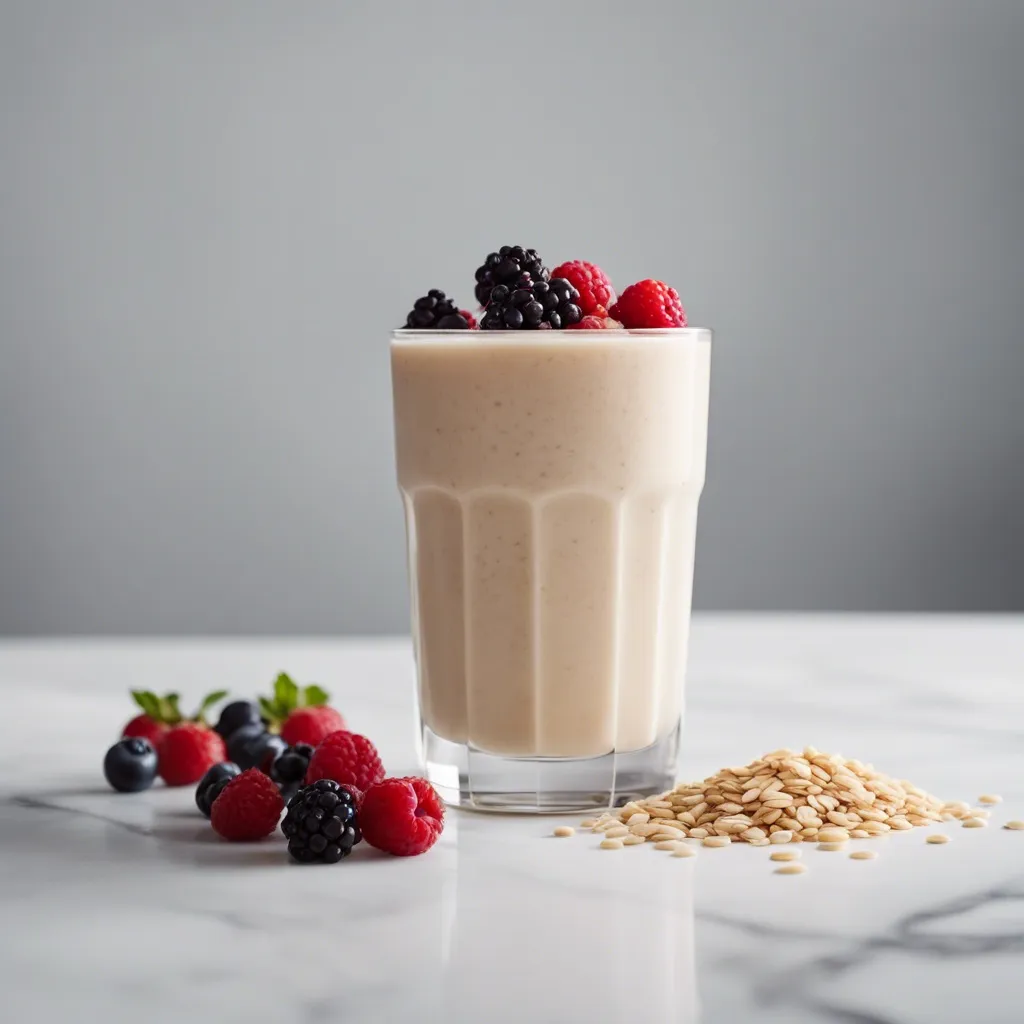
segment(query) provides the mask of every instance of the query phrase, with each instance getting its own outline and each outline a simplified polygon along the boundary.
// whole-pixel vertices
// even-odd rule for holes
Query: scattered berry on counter
[[[428,293],[415,301],[413,308],[406,317],[405,327],[411,329],[440,329],[444,330],[461,329],[468,329],[472,326],[452,300],[447,298],[444,292],[438,289],[431,289]]]
[[[307,743],[299,743],[289,747],[277,756],[271,766],[269,774],[274,781],[281,784],[301,783],[304,779],[315,747]]]
[[[330,696],[323,688],[315,684],[301,687],[285,673],[280,673],[274,682],[272,698],[260,697],[259,702],[260,709],[270,729],[279,732],[286,746],[301,743],[316,745],[330,733],[345,728],[345,723],[340,713],[328,704]]]
[[[246,749],[253,760],[253,765],[268,775],[275,760],[288,748],[288,744],[283,737],[277,734],[266,732],[261,736],[251,741]]]
[[[282,831],[288,840],[288,851],[292,858],[300,863],[336,863],[350,854],[353,846],[361,840],[359,821],[356,802],[346,788],[329,779],[321,779],[297,791],[289,802],[286,815],[282,823]]]
[[[345,720],[335,708],[327,705],[302,707],[291,712],[281,728],[281,737],[288,745],[305,744],[315,746],[332,733],[346,728]]]
[[[168,786],[189,785],[198,782],[209,768],[218,763],[227,760],[227,753],[224,742],[220,736],[204,723],[199,721],[189,721],[173,726],[163,738],[159,747],[159,774]]]
[[[212,805],[216,798],[231,779],[239,775],[241,770],[238,765],[231,762],[220,762],[212,767],[204,774],[197,787],[195,794],[195,799],[197,807],[204,816],[209,819]]]
[[[487,307],[492,298],[492,289],[497,285],[504,285],[510,288],[526,279],[527,286],[533,282],[548,281],[550,274],[535,250],[518,246],[503,246],[496,252],[490,253],[476,272],[475,296],[481,307]]]
[[[156,776],[158,760],[153,745],[146,739],[136,736],[121,739],[108,750],[104,759],[103,768],[106,779],[113,788],[121,792],[137,792],[150,788]]]
[[[137,737],[145,739],[156,749],[160,741],[174,722],[182,720],[177,707],[178,695],[172,693],[161,697],[151,691],[131,691],[131,695],[136,704],[141,708],[143,713],[136,716],[127,723],[122,731],[122,738]]]
[[[217,723],[214,727],[215,731],[226,741],[237,730],[243,726],[252,725],[262,725],[260,709],[254,702],[241,700],[229,703],[222,709]]]
[[[340,784],[352,784],[364,793],[373,785],[384,779],[385,772],[378,753],[373,743],[364,736],[342,730],[327,736],[316,749],[310,761],[306,776],[306,783],[312,783],[322,779],[329,779]]]
[[[223,838],[234,841],[254,841],[268,836],[275,830],[284,808],[284,801],[275,783],[260,770],[252,768],[229,780],[213,802],[211,812],[211,823],[214,830]]]
[[[570,282],[562,278],[553,278],[549,280],[531,281],[527,275],[512,285],[498,284],[493,287],[481,324],[482,330],[537,330],[544,322],[554,329],[567,327],[580,321],[582,314],[578,304],[579,294]]]
[[[260,722],[241,726],[230,734],[226,742],[227,754],[229,759],[239,765],[242,770],[246,770],[255,766],[258,754],[258,745],[267,734],[266,727]]]
[[[385,780],[367,789],[360,808],[360,828],[368,844],[382,851],[399,856],[412,856],[426,852],[435,844],[444,827],[444,807],[436,791],[426,779],[412,777]]]
[[[658,280],[646,279],[627,287],[609,310],[611,316],[629,329],[644,328],[680,328],[688,326],[686,315],[676,290]]]
[[[578,304],[584,316],[592,314],[603,316],[607,316],[606,310],[616,301],[616,293],[608,276],[596,265],[585,261],[576,260],[562,263],[551,272],[551,278],[567,279],[579,293]]]

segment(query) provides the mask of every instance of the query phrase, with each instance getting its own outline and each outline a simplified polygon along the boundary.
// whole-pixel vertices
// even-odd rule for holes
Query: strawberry
[[[290,746],[305,742],[315,747],[329,734],[346,728],[344,720],[338,711],[328,705],[329,695],[323,688],[315,684],[300,688],[286,673],[280,673],[275,681],[272,698],[260,697],[259,704],[262,715],[268,721],[270,729],[276,729]]]
[[[316,747],[324,738],[332,733],[346,728],[344,719],[336,709],[327,705],[299,707],[291,713],[281,728],[280,736],[291,746],[304,743]]]
[[[195,783],[213,766],[228,759],[224,740],[203,721],[189,721],[173,726],[163,738],[158,751],[160,776],[168,786],[180,786]]]
[[[179,694],[169,693],[161,697],[150,691],[139,691],[133,690],[130,695],[143,713],[136,716],[127,723],[122,731],[122,738],[136,737],[145,739],[157,750],[160,742],[171,726],[182,720],[182,716],[178,707]]]

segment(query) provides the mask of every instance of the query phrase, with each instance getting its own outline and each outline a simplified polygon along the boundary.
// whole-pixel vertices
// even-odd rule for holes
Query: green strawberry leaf
[[[285,673],[280,673],[274,683],[274,696],[275,702],[279,709],[285,711],[285,716],[299,705],[299,689],[296,683]]]
[[[315,683],[306,687],[303,692],[304,706],[321,706],[327,704],[330,698],[329,693]]]
[[[258,702],[262,715],[272,723],[276,723],[281,721],[278,707],[276,703],[264,697],[259,697]]]
[[[179,705],[180,695],[172,692],[167,694],[162,698],[160,698],[160,708],[161,716],[160,720],[168,724],[178,724],[184,719]]]
[[[144,691],[132,690],[131,695],[138,707],[148,716],[155,721],[160,721],[161,709],[161,705],[160,700],[155,693],[148,691]]]
[[[219,690],[206,695],[201,701],[194,720],[201,722],[205,721],[204,714],[208,709],[220,701],[228,695],[228,690]]]

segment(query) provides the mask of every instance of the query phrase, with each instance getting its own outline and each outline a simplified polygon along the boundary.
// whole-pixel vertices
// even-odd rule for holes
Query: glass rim
[[[593,343],[631,338],[637,339],[711,341],[713,333],[711,328],[686,327],[682,328],[645,328],[583,329],[568,331],[562,329],[545,331],[457,329],[433,329],[399,328],[391,332],[392,344],[414,344],[447,343],[462,341],[467,344],[500,341],[512,344],[548,345],[555,346],[583,342]]]

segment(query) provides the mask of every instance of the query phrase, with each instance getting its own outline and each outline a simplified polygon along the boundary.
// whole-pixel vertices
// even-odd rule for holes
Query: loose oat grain
[[[775,874],[782,875],[798,875],[806,872],[806,866],[798,862],[784,864],[775,869]]]
[[[983,828],[987,826],[987,821],[984,819],[976,817],[969,817],[962,822],[962,827],[967,828]]]
[[[702,845],[711,848],[723,848],[728,846],[731,844],[731,840],[727,837],[721,836],[708,836],[702,840]]]
[[[873,850],[862,849],[854,851],[849,854],[849,859],[860,860],[872,860],[877,858],[877,852]]]
[[[575,835],[575,828],[568,826],[559,826],[554,829],[553,834],[556,837],[570,837]]]
[[[601,849],[610,850],[617,850],[623,848],[623,843],[621,840],[612,838],[606,838],[601,841],[600,846]]]
[[[801,855],[800,851],[795,849],[787,849],[774,851],[769,856],[770,861],[782,862],[786,862],[798,860]]]
[[[926,843],[935,845],[948,843],[950,841],[950,837],[943,833],[935,833],[926,837]]]

